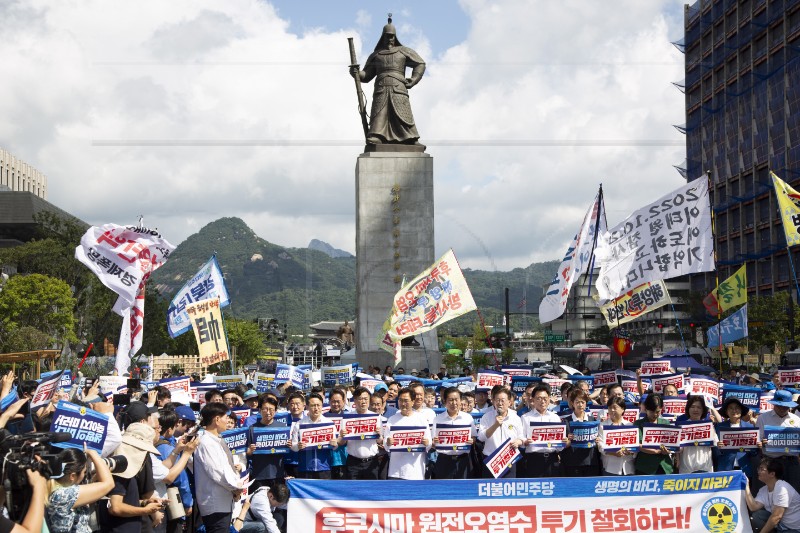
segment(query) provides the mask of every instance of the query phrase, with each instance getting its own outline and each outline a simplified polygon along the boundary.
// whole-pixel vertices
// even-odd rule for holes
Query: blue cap
[[[179,420],[189,420],[193,422],[197,422],[196,416],[194,412],[190,407],[181,405],[175,408],[176,415],[177,415]]]

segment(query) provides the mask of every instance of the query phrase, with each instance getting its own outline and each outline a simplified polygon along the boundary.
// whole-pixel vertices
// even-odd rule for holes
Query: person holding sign
[[[499,390],[493,398],[494,408],[486,411],[480,421],[478,439],[485,443],[483,453],[485,457],[490,456],[509,439],[518,447],[523,445],[525,434],[522,420],[514,411],[510,409],[513,395],[509,389],[504,387]],[[516,478],[517,465],[513,464],[505,478]],[[491,479],[495,477],[484,464],[482,477]]]
[[[759,429],[763,445],[766,445],[764,430],[766,426],[800,427],[800,418],[789,410],[799,405],[792,400],[792,393],[787,390],[777,390],[772,400],[767,401],[774,406],[772,410],[761,413],[756,420],[756,425]],[[764,451],[764,456],[779,459],[783,468],[783,479],[791,485],[796,491],[800,491],[800,465],[797,454],[788,454],[777,451]]]
[[[293,425],[291,435],[291,448],[299,453],[297,472],[299,478],[310,479],[331,479],[331,448],[338,448],[338,440],[335,433],[335,427],[329,438],[325,443],[308,444],[300,435],[307,429],[302,426],[323,424],[327,420],[322,416],[323,398],[318,394],[314,393],[309,395],[307,402],[308,414]]]
[[[437,415],[433,422],[433,442],[438,452],[434,470],[434,479],[469,479],[472,473],[470,451],[474,438],[474,425],[472,415],[460,411],[461,394],[457,387],[448,387],[442,392],[442,397],[445,404],[446,411]]]
[[[711,446],[693,445],[695,446],[683,446],[675,457],[675,462],[680,474],[686,474],[698,472],[713,472],[713,452]],[[709,413],[709,409],[701,395],[689,395],[685,407],[685,414],[688,422],[700,422],[705,420]],[[718,438],[716,432],[711,430],[712,446],[716,446],[718,442]]]
[[[717,464],[717,471],[728,471],[738,469],[742,470],[749,477],[754,477],[755,473],[751,463],[759,455],[760,441],[758,441],[758,448],[739,450],[714,448]],[[753,424],[743,421],[743,417],[749,413],[749,408],[745,406],[735,397],[729,397],[720,408],[719,413],[726,419],[717,425],[717,430],[722,430],[734,428],[754,428]]]
[[[571,390],[569,394],[569,401],[573,407],[573,412],[567,420],[567,435],[568,441],[564,450],[560,452],[560,465],[562,477],[586,477],[598,475],[600,470],[600,461],[595,443],[599,440],[598,436],[588,441],[576,440],[577,425],[594,423],[588,419],[586,408],[589,400],[589,396],[585,389],[580,387]],[[592,430],[597,435],[597,426],[593,429],[585,427],[581,430],[591,435]]]
[[[636,474],[645,475],[671,474],[674,470],[671,452],[663,445],[658,449],[642,448],[637,455],[635,461]],[[642,428],[645,423],[671,425],[670,421],[660,416],[663,409],[663,399],[661,395],[656,393],[647,395],[643,403],[646,416],[635,421],[633,425],[639,427],[640,437],[640,442],[642,437]]]
[[[537,478],[542,477],[558,477],[560,473],[560,465],[557,453],[546,448],[535,447],[530,437],[530,423],[560,423],[561,419],[557,414],[549,410],[551,395],[551,390],[549,384],[541,383],[534,388],[530,397],[530,410],[521,417],[521,425],[523,429],[521,436],[526,437],[524,443],[527,447],[523,461],[521,477]]]
[[[386,445],[390,447],[395,444],[391,435],[394,428],[423,428],[422,446],[427,449],[431,444],[430,431],[427,420],[413,409],[416,396],[415,390],[408,388],[402,388],[398,395],[398,401],[399,411],[388,419],[385,427]],[[427,451],[409,451],[391,450],[389,456],[389,462],[387,474],[387,479],[425,480]]]
[[[348,433],[343,422],[338,444],[346,445],[347,453],[346,465],[347,473],[347,479],[354,480],[375,480],[379,479],[380,464],[379,459],[379,446],[383,445],[383,440],[380,436],[382,427],[380,415],[376,427],[377,439],[363,437],[357,440],[346,440]],[[366,387],[357,387],[353,393],[353,399],[356,409],[356,414],[361,415],[371,414],[370,407],[372,396]]]
[[[252,471],[251,476],[254,480],[249,490],[253,492],[262,486],[275,487],[276,483],[283,482],[284,477],[283,460],[283,454],[256,454],[256,441],[253,428],[278,427],[286,427],[285,422],[274,419],[279,405],[277,400],[272,396],[265,394],[259,398],[259,409],[261,417],[256,423],[250,426],[248,434],[248,447],[246,453],[250,460]]]
[[[603,421],[600,430],[600,441],[599,450],[602,456],[603,474],[616,476],[631,475],[635,474],[634,460],[637,453],[626,449],[623,447],[614,452],[606,452],[602,443],[606,442],[603,436],[603,428],[611,426],[628,426],[633,424],[623,418],[626,406],[624,399],[617,396],[613,396],[607,400],[607,406],[608,418]]]

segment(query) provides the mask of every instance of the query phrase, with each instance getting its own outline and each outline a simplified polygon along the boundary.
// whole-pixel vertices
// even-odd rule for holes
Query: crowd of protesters
[[[484,460],[510,439],[521,452],[521,459],[506,470],[503,477],[520,478],[647,475],[742,470],[749,479],[746,501],[755,527],[762,531],[800,531],[800,463],[797,455],[760,449],[731,450],[712,445],[672,449],[605,450],[603,428],[631,425],[643,428],[647,423],[670,425],[676,421],[663,415],[664,397],[681,395],[674,387],[657,394],[640,384],[639,419],[624,416],[634,398],[615,382],[592,391],[587,380],[566,383],[556,392],[545,382],[531,382],[519,396],[501,384],[488,391],[476,390],[474,380],[435,389],[426,387],[421,376],[395,381],[400,373],[370,369],[381,381],[369,389],[358,385],[326,389],[318,384],[305,392],[286,384],[259,394],[251,384],[241,383],[230,389],[206,391],[202,408],[172,402],[170,390],[162,386],[132,393],[126,405],[112,405],[99,389],[99,381],[68,393],[59,390],[48,404],[29,412],[24,408],[38,385],[33,381],[16,384],[12,372],[0,382],[0,425],[12,435],[49,430],[57,403],[62,399],[109,416],[103,450],[56,449],[61,470],[46,478],[33,470],[26,471],[31,490],[29,511],[16,523],[0,519],[0,531],[42,531],[43,522],[52,533],[207,531],[211,532],[287,532],[288,480],[292,478],[350,480],[404,480],[493,478]],[[774,390],[769,409],[758,413],[731,397],[716,409],[704,396],[687,395],[685,411],[678,420],[714,422],[718,428],[755,427],[761,431],[768,426],[800,426],[795,396],[778,383],[760,383],[758,376],[746,377]],[[379,415],[374,438],[347,439],[347,430],[339,429],[325,446],[308,446],[300,437],[300,426],[318,423],[347,413]],[[255,428],[290,427],[289,454],[256,454]],[[527,428],[538,422],[566,423],[566,437],[555,451],[534,445]],[[425,427],[422,451],[392,450],[392,427]],[[597,440],[588,447],[573,446],[572,424],[594,420],[600,423]],[[471,428],[467,446],[437,448],[439,431],[450,426]],[[233,428],[249,428],[246,450],[235,454],[226,443],[222,435]],[[238,416],[242,409],[249,410],[249,417]]]

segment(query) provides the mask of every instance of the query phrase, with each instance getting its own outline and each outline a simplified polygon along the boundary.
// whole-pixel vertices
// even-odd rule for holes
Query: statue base
[[[420,153],[424,153],[426,146],[421,144],[367,144],[364,149],[364,153],[373,153],[377,152],[382,153],[396,153],[401,152]]]
[[[356,308],[357,360],[364,366],[372,364],[382,367],[395,364],[393,355],[379,347],[383,325],[391,310],[394,296],[401,287],[403,277],[410,281],[435,261],[434,232],[433,157],[418,151],[378,150],[363,153],[358,158],[356,169],[356,253],[357,297]],[[414,337],[420,346],[402,350],[402,365],[407,371],[424,368],[437,369],[441,361],[436,332],[432,331]],[[377,147],[410,148],[425,148],[420,145],[371,145]]]

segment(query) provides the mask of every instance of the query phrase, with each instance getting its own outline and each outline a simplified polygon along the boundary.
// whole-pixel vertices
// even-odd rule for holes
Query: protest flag
[[[773,182],[781,216],[787,245],[789,247],[800,244],[800,194],[788,184],[779,178],[772,172],[770,172]]]
[[[220,307],[224,308],[230,304],[230,300],[216,255],[213,255],[198,271],[174,296],[169,307],[167,317],[168,330],[171,337],[175,338],[192,328],[190,318],[185,309],[187,305],[195,302],[218,297],[220,301]]]
[[[581,226],[571,242],[557,271],[549,285],[545,290],[545,294],[539,306],[539,318],[540,324],[550,322],[560,317],[565,311],[570,289],[589,268],[597,235],[604,233],[607,229],[604,205],[601,190],[585,215]]]
[[[707,338],[708,340],[707,347],[721,346],[726,343],[730,343],[740,339],[748,337],[749,333],[748,330],[747,303],[738,310],[719,323],[713,326],[707,330]]]
[[[610,300],[631,289],[649,281],[664,280],[688,274],[715,270],[708,179],[699,179],[690,182],[634,212],[616,226],[599,236],[596,254],[601,270],[595,285],[601,300]]]
[[[453,251],[450,249],[432,265],[396,293],[389,319],[384,325],[385,330],[393,341],[398,341],[404,338],[429,331],[450,320],[477,308]]]
[[[747,302],[747,289],[746,266],[743,264],[737,271],[723,282],[703,299],[703,304],[710,315],[719,315],[724,311]]]

